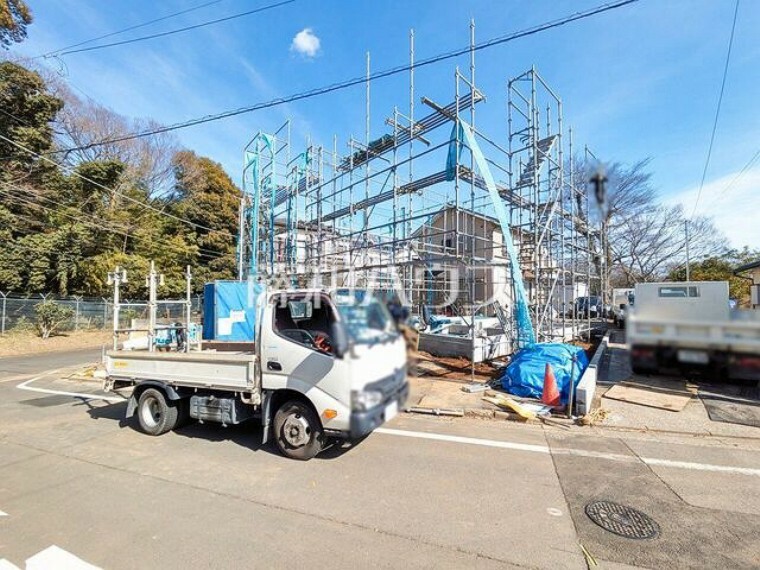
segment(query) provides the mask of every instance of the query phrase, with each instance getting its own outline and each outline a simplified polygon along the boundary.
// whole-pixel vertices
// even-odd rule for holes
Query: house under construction
[[[302,150],[291,145],[289,122],[273,133],[258,133],[244,149],[243,198],[240,216],[239,267],[241,280],[251,276],[290,286],[370,287],[376,290],[394,290],[414,314],[459,315],[475,341],[476,317],[497,317],[511,351],[532,341],[568,340],[589,329],[590,323],[571,310],[575,298],[600,289],[594,258],[600,233],[589,218],[590,206],[586,184],[574,184],[572,131],[564,125],[561,100],[534,68],[506,81],[507,123],[500,132],[490,133],[476,124],[477,109],[500,99],[492,93],[489,103],[476,85],[474,27],[471,23],[469,74],[454,69],[451,100],[437,102],[419,94],[415,81],[414,34],[410,34],[409,91],[405,108],[387,108],[386,133],[370,136],[371,75],[367,56],[366,121],[364,140],[349,139],[347,153],[339,153],[336,137],[331,149],[309,144]]]

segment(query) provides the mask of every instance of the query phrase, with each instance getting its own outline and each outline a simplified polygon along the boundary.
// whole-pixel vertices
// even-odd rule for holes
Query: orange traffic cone
[[[561,405],[560,394],[558,390],[554,373],[549,363],[546,363],[542,399],[542,403],[554,407],[558,407]]]

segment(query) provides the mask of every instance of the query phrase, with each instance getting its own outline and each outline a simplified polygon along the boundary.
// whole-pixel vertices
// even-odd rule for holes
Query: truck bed
[[[734,319],[716,322],[705,320],[678,320],[670,318],[643,318],[634,314],[628,318],[626,335],[628,343],[632,345],[640,344],[649,345],[664,345],[679,347],[714,349],[748,353],[760,353],[760,321]]]
[[[249,392],[257,391],[260,387],[257,380],[255,355],[250,353],[241,353],[204,351],[184,353],[170,353],[139,351],[108,351],[105,355],[105,363],[106,373],[109,379],[136,382],[147,380],[158,380],[172,385]]]

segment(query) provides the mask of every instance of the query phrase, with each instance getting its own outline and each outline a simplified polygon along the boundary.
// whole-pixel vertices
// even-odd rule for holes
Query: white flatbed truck
[[[287,457],[304,460],[316,456],[331,438],[358,440],[393,417],[405,403],[408,394],[405,343],[385,305],[364,291],[329,293],[325,291],[293,290],[265,295],[256,324],[255,342],[227,346],[226,351],[212,350],[169,352],[114,350],[105,353],[106,388],[112,390],[127,386],[133,387],[127,408],[127,418],[136,415],[141,431],[157,436],[193,420],[231,425],[254,419],[262,426],[264,444],[272,436],[280,451]]]
[[[760,380],[760,311],[729,309],[728,282],[715,282],[682,282],[640,283],[635,286],[635,302],[626,320],[626,340],[631,352],[631,362],[634,372],[652,373],[667,368],[676,368],[680,370],[703,370],[735,380]]]

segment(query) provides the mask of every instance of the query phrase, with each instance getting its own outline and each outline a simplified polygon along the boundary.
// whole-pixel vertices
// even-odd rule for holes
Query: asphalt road
[[[162,568],[397,567],[587,568],[581,543],[602,568],[646,567],[651,568],[757,568],[760,564],[760,441],[646,435],[575,428],[568,430],[503,422],[402,416],[353,447],[330,450],[311,462],[294,462],[259,444],[260,431],[251,425],[228,428],[196,424],[157,438],[144,436],[123,420],[125,402],[69,397],[58,392],[99,394],[97,385],[60,379],[61,373],[39,376],[21,390],[9,377],[98,358],[93,352],[0,361],[0,559],[22,568],[30,556],[73,556],[103,569]],[[593,524],[584,513],[585,504],[600,499],[618,501],[651,515],[660,526],[660,537],[648,541],[619,537]]]
[[[69,352],[54,352],[31,355],[8,357],[0,357],[0,381],[18,377],[35,375],[48,370],[72,366],[87,362],[92,362],[100,360],[101,348],[88,348]]]

